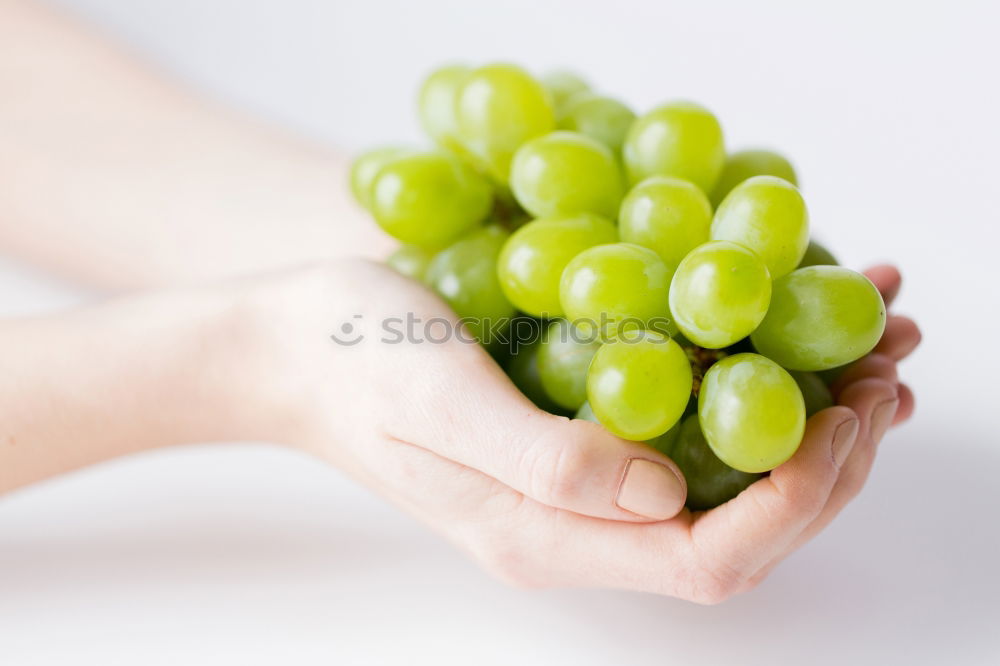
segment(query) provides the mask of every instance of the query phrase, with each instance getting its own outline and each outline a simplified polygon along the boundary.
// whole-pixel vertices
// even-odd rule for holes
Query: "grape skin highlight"
[[[582,214],[574,216],[534,220],[515,231],[504,247],[498,261],[497,270],[505,295],[519,310],[534,316],[559,316],[564,313],[560,301],[560,279],[567,264],[579,253],[593,246],[616,242],[617,231],[613,224],[595,215]]]
[[[759,149],[748,149],[733,153],[727,158],[721,174],[711,194],[712,206],[717,207],[733,188],[751,177],[762,175],[767,175],[779,177],[798,187],[798,181],[796,173],[790,162],[783,156],[772,151]]]
[[[779,178],[771,176],[756,176],[745,181],[732,190],[716,211],[711,227],[711,240],[727,240],[741,244],[757,253],[767,266],[772,278],[776,279],[794,270],[804,255],[809,239],[809,220],[805,202],[795,186]]]
[[[581,252],[567,264],[560,282],[560,300],[565,316],[577,326],[588,332],[595,327],[603,328],[602,335],[614,336],[623,328],[652,327],[664,332],[661,327],[672,321],[668,301],[670,270],[654,251],[627,242],[595,246]]]
[[[517,312],[504,295],[495,270],[496,261],[508,234],[498,226],[490,226],[474,231],[436,255],[426,270],[426,283],[444,299],[460,318],[471,318],[466,324],[477,340],[484,341],[486,330],[500,331]]]
[[[436,253],[435,251],[411,245],[403,244],[386,259],[386,264],[401,274],[417,281],[423,281],[428,266]]]
[[[708,510],[727,502],[760,478],[763,474],[742,472],[727,465],[719,459],[711,449],[701,429],[698,414],[692,414],[682,421],[670,449],[666,452],[684,474],[688,489],[686,505],[692,510]]]
[[[620,155],[626,135],[636,117],[633,111],[618,100],[588,92],[574,94],[566,101],[558,121],[559,128],[574,131],[588,136],[604,144],[616,154]]]
[[[537,217],[545,217],[590,212],[610,218],[615,217],[623,195],[623,180],[617,163],[610,149],[593,139],[574,132],[556,131],[526,142],[515,153],[511,168],[510,185],[516,199],[526,211]]]
[[[793,378],[781,367],[766,357],[756,354],[745,353],[726,357],[712,365],[704,376],[699,394],[698,413],[702,430],[712,450],[719,459],[732,468],[749,473],[758,473],[771,470],[786,461],[794,454],[802,440],[806,418],[803,397]]]
[[[453,156],[443,152],[414,153],[395,158],[379,170],[372,187],[371,211],[377,222],[386,232],[405,243],[426,247],[441,247],[484,220],[489,212],[492,201],[492,192],[488,182]]]
[[[711,205],[707,197],[698,187],[686,180],[662,176],[652,176],[635,185],[623,199],[619,215],[619,232],[623,241],[637,244],[654,250],[673,271],[691,250],[708,241],[713,213]]]
[[[886,311],[882,298],[876,287],[862,274],[837,266],[812,266],[797,270],[774,282],[770,309],[757,330],[750,337],[758,351],[789,369],[808,371],[826,370],[847,364],[862,357],[873,349],[881,337],[885,327]]]
[[[574,328],[570,322],[560,319],[551,323],[541,344],[538,357],[538,368],[542,384],[550,398],[559,405],[568,409],[577,410],[586,400],[586,382],[589,365],[601,344],[592,336],[588,336]]]
[[[540,83],[519,67],[507,64],[493,64],[474,70],[461,88],[457,100],[458,135],[461,141],[498,183],[507,184],[512,157],[517,148],[526,141],[555,129],[555,115],[550,95]]]
[[[748,336],[759,324],[767,312],[771,296],[771,278],[765,265],[755,253],[740,245],[727,241],[711,241],[700,246],[688,254],[678,268],[671,283],[669,298],[673,315],[678,327],[687,339],[699,346],[712,349],[727,347]]]
[[[462,150],[458,136],[458,122],[456,114],[456,101],[459,91],[468,78],[472,70],[465,65],[452,65],[437,69],[425,79],[418,96],[418,115],[425,132],[440,146],[459,154]]]
[[[557,70],[545,74],[541,79],[541,83],[549,94],[557,111],[562,108],[576,95],[589,91],[589,84],[574,72],[563,70]]]
[[[637,441],[649,440],[664,434],[677,423],[687,406],[692,386],[692,372],[686,355],[677,343],[661,334],[650,331],[639,331],[624,336],[600,347],[591,362],[587,380],[587,398],[593,411],[600,423],[613,433],[626,439]]]
[[[385,147],[365,152],[353,161],[350,172],[350,187],[355,200],[364,208],[370,210],[371,206],[372,194],[371,190],[376,177],[381,169],[391,161],[411,151],[401,147]]]
[[[674,102],[657,108],[637,118],[629,130],[623,146],[623,157],[630,182],[635,183],[653,175],[673,176],[691,181],[706,193],[712,190],[722,170],[726,157],[722,129],[714,115],[700,105],[690,102]]]

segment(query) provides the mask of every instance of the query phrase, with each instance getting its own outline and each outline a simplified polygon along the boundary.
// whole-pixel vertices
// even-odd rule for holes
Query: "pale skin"
[[[616,587],[654,592],[712,604],[757,585],[777,563],[821,531],[862,488],[887,427],[911,416],[914,394],[897,378],[897,364],[919,344],[920,332],[911,320],[893,313],[877,349],[849,369],[834,387],[839,404],[810,418],[802,445],[792,459],[719,509],[693,514],[683,508],[684,482],[672,461],[641,445],[620,440],[595,424],[548,415],[523,398],[485,351],[466,343],[384,345],[371,336],[353,348],[333,344],[329,337],[346,321],[374,322],[412,312],[423,318],[454,316],[436,296],[375,262],[393,246],[348,200],[344,157],[201,100],[88,31],[47,9],[19,0],[0,0],[0,91],[0,122],[0,249],[83,283],[129,293],[72,312],[0,323],[0,493],[110,458],[162,446],[208,441],[265,440],[311,453],[337,466],[430,526],[505,581],[528,586]],[[866,272],[890,303],[901,286],[897,270],[880,265]]]

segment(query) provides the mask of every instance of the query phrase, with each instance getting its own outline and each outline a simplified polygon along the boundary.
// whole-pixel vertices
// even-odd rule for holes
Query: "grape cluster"
[[[791,163],[773,151],[751,150],[727,153],[720,124],[709,110],[690,102],[667,103],[639,116],[616,99],[594,92],[577,76],[564,72],[537,79],[516,65],[492,64],[477,68],[450,65],[432,73],[422,86],[418,102],[420,121],[436,145],[431,151],[392,147],[367,152],[355,162],[350,178],[354,195],[384,230],[404,243],[388,260],[390,267],[433,288],[489,347],[489,336],[521,317],[535,318],[545,334],[522,345],[504,361],[509,377],[541,408],[598,422],[621,438],[644,442],[673,458],[688,478],[690,507],[701,510],[720,504],[793,455],[802,439],[807,416],[833,404],[824,377],[868,353],[882,336],[886,310],[878,290],[862,275],[839,266],[827,249],[810,240],[808,213]]]

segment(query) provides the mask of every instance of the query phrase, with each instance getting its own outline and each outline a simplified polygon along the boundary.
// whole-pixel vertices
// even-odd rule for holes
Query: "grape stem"
[[[692,396],[696,398],[698,397],[703,378],[705,373],[713,364],[729,355],[725,350],[717,349],[708,349],[693,345],[684,347],[685,352],[691,365],[693,378],[692,389]]]

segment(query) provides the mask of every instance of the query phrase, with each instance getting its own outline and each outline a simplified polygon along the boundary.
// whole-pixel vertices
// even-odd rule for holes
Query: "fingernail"
[[[870,424],[870,429],[872,440],[876,443],[880,442],[886,432],[891,424],[899,404],[898,398],[893,398],[882,403],[875,407],[872,413]]]
[[[621,508],[644,517],[662,520],[674,517],[682,507],[686,496],[684,484],[670,468],[658,463],[643,459],[633,458],[627,462],[624,476],[620,485],[615,503]]]
[[[831,444],[832,456],[834,461],[840,469],[853,448],[859,428],[859,421],[855,416],[837,426]]]

